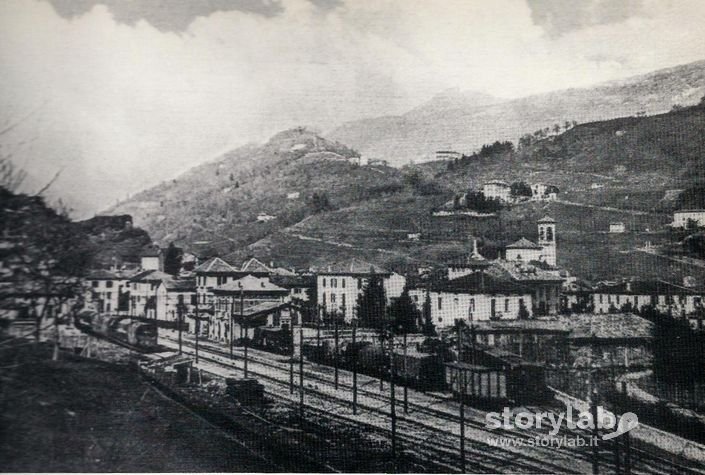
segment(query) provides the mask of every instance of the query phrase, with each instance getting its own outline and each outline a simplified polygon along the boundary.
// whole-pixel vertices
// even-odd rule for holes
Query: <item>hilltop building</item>
[[[624,223],[622,222],[611,222],[613,223],[609,223],[609,233],[614,234],[624,233],[626,232],[626,228]]]
[[[436,160],[443,161],[447,160],[452,161],[460,159],[463,155],[460,153],[455,151],[445,150],[440,150],[435,152]]]
[[[705,209],[688,209],[686,210],[679,210],[674,212],[673,221],[671,225],[672,227],[681,228],[686,228],[690,221],[694,223],[699,227],[705,226]]]
[[[542,183],[536,183],[531,185],[532,197],[534,200],[538,200],[555,201],[560,191],[558,187],[554,185]]]
[[[489,181],[483,184],[482,189],[482,194],[487,198],[498,199],[502,201],[506,202],[510,201],[511,197],[511,188],[509,184],[503,181],[499,180],[492,180],[494,181]]]

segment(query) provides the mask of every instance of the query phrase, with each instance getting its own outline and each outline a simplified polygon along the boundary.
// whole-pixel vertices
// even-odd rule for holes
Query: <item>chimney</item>
[[[631,292],[632,291],[632,287],[631,282],[630,280],[626,282],[626,290],[627,292]]]
[[[270,268],[272,268],[273,270],[274,266],[274,261],[270,261]]]

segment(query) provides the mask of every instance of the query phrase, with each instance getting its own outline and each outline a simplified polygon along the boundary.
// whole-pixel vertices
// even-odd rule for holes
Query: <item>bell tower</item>
[[[556,222],[553,218],[546,216],[538,221],[538,245],[542,247],[542,256],[544,261],[552,266],[556,266]]]

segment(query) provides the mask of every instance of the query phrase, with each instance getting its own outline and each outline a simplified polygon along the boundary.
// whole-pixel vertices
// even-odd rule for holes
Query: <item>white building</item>
[[[626,228],[624,223],[622,222],[615,222],[609,224],[609,233],[624,233],[626,232]]]
[[[651,281],[638,281],[634,280],[618,283],[602,283],[593,291],[591,297],[595,313],[608,313],[622,310],[623,306],[628,304],[635,310],[640,310],[646,306],[651,306],[664,313],[669,313],[677,317],[686,317],[702,307],[703,299],[703,292],[690,288],[659,280]]]
[[[503,181],[498,180],[495,180],[484,183],[482,187],[482,192],[485,197],[488,198],[498,199],[504,201],[510,201],[511,195],[511,188],[509,184]]]
[[[129,310],[129,302],[126,295],[129,291],[129,280],[136,272],[130,272],[99,270],[94,270],[89,272],[85,280],[85,284],[88,289],[86,297],[86,304],[92,307],[95,311],[115,314],[120,313],[127,313]],[[122,294],[124,299],[122,309],[120,306],[120,297]]]
[[[430,300],[431,317],[434,325],[438,328],[453,326],[457,319],[465,321],[514,320],[519,318],[521,307],[526,311],[526,316],[530,315],[533,304],[531,290],[507,280],[500,280],[482,272],[479,272],[438,284],[431,284],[429,288],[421,287],[409,290],[409,295],[419,310],[423,313],[427,295]]]
[[[686,228],[690,220],[700,227],[705,225],[705,210],[701,209],[692,209],[690,210],[679,210],[674,212],[673,223],[670,225],[673,227],[682,228]]]
[[[289,192],[291,193],[287,193],[287,199],[291,200],[296,199],[298,199],[300,196],[300,192]]]
[[[267,222],[276,219],[276,216],[274,216],[264,213],[260,213],[257,217],[257,221],[260,222]]]
[[[318,270],[316,280],[318,303],[326,313],[341,312],[347,322],[351,321],[356,315],[358,297],[362,292],[370,278],[373,274],[381,276],[385,292],[387,303],[400,296],[406,283],[405,277],[381,268],[372,264],[353,259],[347,262],[331,264]]]
[[[436,154],[436,160],[444,161],[449,160],[453,161],[454,160],[462,158],[462,154],[458,152],[454,151],[446,150],[439,150],[441,151],[436,151],[435,156]]]
[[[140,253],[141,267],[142,270],[152,270],[163,271],[163,254],[158,246],[154,245],[149,245],[142,249]]]
[[[532,197],[536,200],[545,200],[552,201],[556,200],[559,192],[559,188],[554,185],[542,183],[531,184],[532,193]]]
[[[538,245],[542,247],[543,251],[543,260],[551,266],[556,266],[557,257],[556,234],[556,221],[552,218],[548,216],[545,216],[538,221],[538,228],[539,234],[538,241]]]

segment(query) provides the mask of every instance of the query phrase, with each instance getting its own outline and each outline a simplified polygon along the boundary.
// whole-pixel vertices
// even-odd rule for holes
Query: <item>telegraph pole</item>
[[[294,390],[294,345],[295,347],[293,317],[289,327],[290,329],[291,337],[290,341],[291,345],[291,351],[289,361],[289,365],[290,379],[289,384],[290,394],[293,394]]]
[[[335,346],[334,359],[334,386],[337,391],[339,384],[339,360],[338,362],[339,342],[338,316],[335,312],[333,315],[334,319],[334,342]]]
[[[403,403],[404,413],[408,415],[408,385],[409,383],[407,371],[407,334],[406,329],[404,329],[403,338],[403,355],[404,359],[403,366],[404,377],[403,394]]]
[[[230,355],[230,359],[233,360],[234,358],[234,340],[235,336],[234,327],[234,295],[231,300],[230,319],[230,343],[229,347]]]
[[[396,441],[396,404],[394,374],[394,336],[392,331],[390,330],[389,336],[390,346],[389,358],[390,372],[390,409],[391,417],[392,447],[392,456],[396,464],[396,456],[397,452]]]
[[[183,303],[179,302],[177,305],[178,330],[178,347],[179,349],[178,352],[180,356],[182,353],[182,331],[183,309]]]
[[[458,372],[460,379],[458,385],[460,396],[459,400],[460,436],[460,454],[461,472],[465,473],[465,406],[464,399],[466,395],[466,382],[465,373],[459,365]],[[457,355],[458,363],[462,363],[462,324],[459,319],[456,324],[457,332],[458,356]]]
[[[599,475],[598,446],[597,448],[598,433],[597,422],[598,412],[597,407],[596,400],[590,400],[590,411],[592,419],[592,438],[591,442],[592,454],[592,471],[593,475]],[[595,397],[590,399],[596,399]]]
[[[195,319],[195,357],[195,361],[197,365],[199,361],[199,344],[200,322],[200,316],[199,312],[198,299],[196,305],[195,312],[196,310]]]
[[[299,392],[300,390],[299,411],[300,419],[303,420],[304,416],[304,357],[303,353],[304,337],[303,324],[300,325],[299,342],[300,347],[299,352]]]
[[[352,354],[353,388],[353,414],[357,414],[357,358],[358,350],[356,346],[356,336],[357,320],[355,317],[352,322]]]
[[[240,311],[241,329],[241,333],[244,329],[244,362],[243,377],[246,378],[248,377],[248,337],[247,328],[244,316],[244,290],[241,281],[239,285],[240,289]]]

